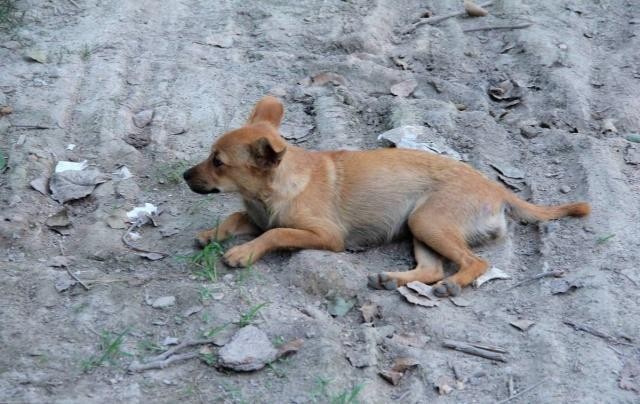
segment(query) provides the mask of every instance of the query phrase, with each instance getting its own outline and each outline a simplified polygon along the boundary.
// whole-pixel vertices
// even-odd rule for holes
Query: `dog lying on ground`
[[[246,210],[232,214],[216,228],[198,233],[197,241],[202,245],[240,235],[257,235],[256,239],[229,249],[222,259],[232,267],[250,265],[270,251],[281,249],[323,249],[337,252],[349,247],[383,243],[404,235],[411,235],[417,264],[414,270],[402,272],[385,272],[369,276],[369,285],[375,288],[393,289],[412,281],[435,284],[434,291],[439,296],[455,295],[488,269],[488,263],[474,254],[469,246],[504,235],[506,228],[505,213],[529,221],[544,221],[569,216],[581,217],[590,213],[588,203],[575,203],[556,206],[538,206],[525,201],[464,163],[431,153],[404,149],[383,149],[367,151],[308,151],[289,144],[280,136],[278,128],[283,117],[283,105],[278,99],[267,96],[258,102],[245,125],[222,136],[215,142],[207,159],[184,172],[183,176],[191,189],[196,193],[237,192],[242,196]],[[453,261],[459,268],[455,274],[446,278],[443,271],[443,259]]]

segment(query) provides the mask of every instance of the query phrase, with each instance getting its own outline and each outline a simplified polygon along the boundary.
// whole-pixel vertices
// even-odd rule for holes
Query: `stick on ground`
[[[522,24],[508,25],[496,26],[492,26],[480,27],[464,29],[463,32],[467,33],[470,32],[480,31],[497,30],[520,29],[528,28],[533,24],[531,23],[524,23]]]
[[[413,26],[403,33],[407,34],[413,32],[418,27],[426,24],[433,25],[445,20],[451,18],[463,15],[467,13],[464,9],[463,10],[443,15],[439,16],[429,17],[431,18],[422,19],[413,24]],[[478,5],[483,8],[493,5],[494,1],[489,1]]]
[[[506,291],[519,287],[532,282],[536,280],[548,277],[560,277],[564,276],[564,271],[560,270],[556,270],[554,271],[548,271],[540,273],[537,274],[516,284],[505,290]]]
[[[507,362],[505,357],[499,353],[479,348],[469,343],[465,342],[450,340],[444,340],[442,344],[446,347],[452,349],[472,355],[481,357],[492,360],[503,362]]]
[[[139,372],[151,369],[161,369],[166,367],[175,362],[191,359],[196,357],[199,355],[198,351],[194,351],[181,354],[174,355],[164,360],[158,361],[154,361],[146,363],[140,363],[135,361],[129,366],[129,370]]]
[[[511,395],[507,398],[503,400],[497,402],[497,404],[501,404],[505,403],[522,395],[534,389],[542,384],[546,381],[546,378],[543,378],[542,380],[535,384],[513,395]]]

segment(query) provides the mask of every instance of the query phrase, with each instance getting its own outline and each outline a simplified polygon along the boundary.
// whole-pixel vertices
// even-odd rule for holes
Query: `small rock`
[[[387,144],[391,144],[399,148],[422,150],[443,155],[448,156],[457,160],[462,160],[462,155],[447,145],[443,138],[439,135],[431,128],[424,126],[405,125],[394,128],[379,135],[378,140]]]
[[[229,48],[233,46],[233,39],[231,33],[219,33],[213,34],[209,36],[205,39],[205,43],[208,45],[221,48]]]
[[[42,50],[34,48],[31,48],[26,51],[24,57],[25,55],[25,59],[43,64],[47,64],[47,58],[46,54]]]
[[[188,308],[183,311],[182,314],[183,317],[188,317],[203,310],[204,307],[201,305],[196,305]]]
[[[45,222],[46,225],[51,228],[66,227],[71,226],[71,223],[68,216],[68,212],[66,208],[64,208],[52,216],[49,216]]]
[[[44,176],[42,177],[37,178],[30,182],[31,187],[33,188],[44,195],[48,195],[49,191],[49,178]]]
[[[631,142],[638,143],[640,143],[640,134],[636,133],[633,133],[626,136],[625,139]]]
[[[67,290],[73,286],[77,283],[76,281],[65,274],[66,275],[60,275],[62,276],[56,278],[54,282],[54,286],[58,292],[62,292]]]
[[[550,288],[552,294],[563,294],[575,291],[584,285],[580,282],[571,282],[567,280],[563,279],[554,279],[550,281]]]
[[[328,313],[335,317],[343,316],[348,312],[349,312],[355,303],[355,299],[346,300],[341,297],[337,296],[329,300],[327,307]]]
[[[47,264],[51,267],[68,267],[71,262],[71,257],[65,256],[56,256],[49,259],[49,264]]]
[[[135,126],[139,128],[143,128],[149,124],[152,120],[153,119],[154,111],[150,109],[148,110],[144,110],[137,113],[133,116],[133,121]]]
[[[166,346],[173,345],[177,345],[179,341],[178,338],[172,337],[167,337],[163,340],[162,345]]]
[[[414,80],[406,80],[393,85],[390,89],[391,94],[400,97],[407,97],[413,93],[417,86],[417,82]]]
[[[624,158],[626,163],[632,165],[640,165],[640,148],[636,147],[632,145],[628,145],[630,146],[626,148]]]
[[[218,301],[223,299],[225,295],[223,292],[214,292],[216,293],[212,293],[211,298],[214,300]]]
[[[565,185],[560,188],[560,190],[561,192],[566,194],[570,192],[571,191],[571,187],[567,185]]]
[[[165,296],[155,299],[151,304],[153,308],[161,308],[159,309],[170,307],[175,305],[176,301],[176,300],[175,296]]]
[[[267,364],[275,360],[277,356],[277,351],[273,346],[266,334],[255,326],[249,325],[239,330],[233,337],[230,342],[219,350],[219,364],[224,367],[237,371],[250,371],[262,369]]]

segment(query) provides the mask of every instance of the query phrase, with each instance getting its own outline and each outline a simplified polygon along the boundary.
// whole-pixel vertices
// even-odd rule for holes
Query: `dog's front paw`
[[[368,286],[375,289],[380,289],[393,290],[397,289],[398,285],[397,280],[393,278],[388,274],[383,272],[383,273],[374,274],[368,276]]]
[[[249,266],[258,259],[260,258],[260,255],[254,246],[250,243],[246,243],[241,245],[235,246],[230,249],[224,254],[223,259],[226,264],[231,267],[245,267]]]
[[[210,242],[215,240],[216,229],[212,229],[214,230],[204,230],[197,233],[194,241],[197,247],[203,248],[207,246]]]
[[[446,279],[433,286],[433,290],[434,294],[438,297],[457,296],[461,293],[461,287],[454,281],[450,279]]]

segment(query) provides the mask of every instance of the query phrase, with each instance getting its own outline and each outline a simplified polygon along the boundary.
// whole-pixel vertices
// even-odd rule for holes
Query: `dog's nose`
[[[189,181],[193,174],[192,169],[189,169],[185,171],[182,176],[185,181]]]

